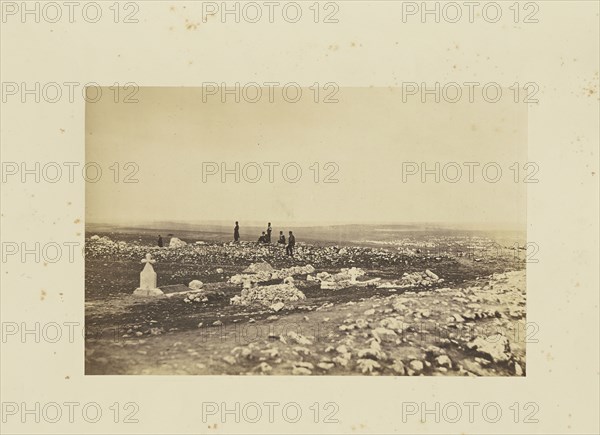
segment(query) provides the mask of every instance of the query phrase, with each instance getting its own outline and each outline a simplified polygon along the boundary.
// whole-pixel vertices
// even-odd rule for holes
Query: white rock
[[[341,354],[345,354],[348,353],[348,350],[346,346],[345,345],[341,345],[336,348],[336,351]]]
[[[274,311],[277,312],[284,308],[285,304],[282,302],[279,302],[272,304],[269,308]]]
[[[188,287],[193,290],[199,290],[203,288],[203,282],[199,280],[193,280],[189,283]]]
[[[392,369],[397,373],[401,375],[404,375],[406,370],[404,365],[402,361],[400,360],[396,360],[392,366]]]
[[[268,364],[265,362],[263,362],[254,368],[254,370],[259,372],[262,373],[268,373],[272,371],[272,367]]]
[[[438,280],[439,279],[438,275],[437,275],[428,269],[426,269],[425,273],[431,278],[434,280]]]
[[[441,367],[452,368],[452,363],[450,359],[447,355],[441,355],[437,357],[436,360],[437,365]]]
[[[464,322],[466,320],[459,314],[454,314],[453,317],[454,321],[460,323]]]
[[[381,327],[391,329],[395,331],[400,331],[400,332],[404,329],[403,324],[402,322],[392,317],[388,317],[381,320],[379,323]]]
[[[510,348],[508,339],[500,334],[496,334],[486,338],[482,337],[478,337],[467,344],[467,347],[490,357],[494,362],[502,362],[510,360]]]
[[[298,344],[303,345],[312,345],[312,342],[304,336],[293,331],[289,331],[287,335],[289,337],[295,342]]]
[[[381,368],[380,364],[378,362],[371,359],[360,359],[357,361],[357,365],[359,369],[362,373],[371,373],[375,370]]]
[[[424,368],[424,363],[418,360],[411,360],[409,364],[410,367],[413,371],[418,372],[422,371]]]
[[[312,363],[308,362],[300,361],[302,362],[296,362],[295,361],[294,366],[301,367],[303,367],[311,370],[314,369],[314,365]]]
[[[523,371],[520,365],[516,362],[514,363],[514,367],[515,375],[517,376],[521,376],[523,375]]]
[[[317,368],[318,367],[324,370],[329,370],[334,367],[334,365],[333,363],[321,362],[317,364]]]

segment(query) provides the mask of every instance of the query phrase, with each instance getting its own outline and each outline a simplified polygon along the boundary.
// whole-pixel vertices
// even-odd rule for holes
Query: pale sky
[[[138,103],[114,103],[110,97],[86,105],[86,161],[98,163],[104,172],[101,180],[95,183],[88,182],[86,190],[86,220],[95,223],[139,223],[153,221],[262,221],[306,223],[399,223],[408,222],[503,223],[522,227],[526,221],[526,184],[514,181],[510,166],[517,161],[522,168],[527,159],[527,107],[508,96],[497,103],[462,101],[458,103],[422,103],[417,96],[403,102],[399,88],[340,88],[334,104],[314,103],[312,92],[305,88],[302,99],[294,104],[277,97],[274,103],[269,102],[266,88],[260,103],[222,101],[219,96],[209,96],[204,103],[200,88],[141,88],[137,95]],[[457,162],[463,169],[461,181],[435,183],[432,175],[422,184],[419,174],[402,181],[402,162],[425,162],[428,168],[434,168],[435,163]],[[210,176],[203,182],[203,162],[225,163],[229,169],[255,162],[263,168],[262,176],[256,184],[243,179],[237,184],[231,174],[223,184],[219,174]],[[134,177],[139,183],[114,182],[110,165],[119,162],[121,179],[130,171],[123,170],[126,162],[135,162],[140,169]],[[501,180],[493,184],[484,180],[481,169],[487,162],[497,162],[503,170]],[[285,181],[281,169],[287,162],[296,162],[304,172],[297,184]],[[334,162],[339,169],[334,178],[340,181],[336,184],[323,183],[326,162]],[[473,183],[468,182],[468,169],[463,162],[478,162]],[[317,161],[320,168],[320,181],[316,184],[310,167]],[[280,163],[274,169],[274,183],[269,182],[269,171],[264,162]],[[249,167],[248,177],[255,177],[255,171]],[[293,178],[295,171],[290,169],[288,175]]]

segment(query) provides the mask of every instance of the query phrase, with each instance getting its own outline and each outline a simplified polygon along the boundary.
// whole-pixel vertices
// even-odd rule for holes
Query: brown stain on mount
[[[591,97],[597,94],[598,94],[599,88],[599,72],[597,71],[593,76],[593,77],[587,85],[583,88],[583,92],[585,96]]]
[[[187,19],[185,21],[185,26],[186,30],[197,30],[200,24],[199,22],[192,22]]]

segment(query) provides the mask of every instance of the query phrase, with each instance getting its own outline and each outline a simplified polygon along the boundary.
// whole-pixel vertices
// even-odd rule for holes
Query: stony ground
[[[86,374],[174,374],[375,375],[525,376],[525,264],[512,257],[491,256],[475,259],[452,255],[425,255],[359,246],[300,246],[295,259],[286,258],[280,247],[248,244],[198,243],[175,248],[156,248],[142,242],[122,237],[120,241],[111,239],[89,240],[86,250]],[[231,305],[230,299],[241,294],[243,284],[228,282],[251,264],[268,261],[276,271],[311,264],[316,273],[295,275],[292,283],[306,298],[272,308],[267,304]],[[192,301],[184,294],[158,298],[138,298],[130,295],[139,282],[140,260],[148,251],[157,258],[156,268],[160,285],[187,284],[194,279],[204,283]],[[315,277],[339,273],[343,267],[357,267],[367,272],[354,284],[326,290]],[[403,277],[420,275],[426,278],[414,285],[400,286]],[[254,288],[282,284],[281,278],[252,284]],[[425,269],[434,272],[440,279],[430,279],[424,273]],[[377,283],[366,287],[362,282],[378,278]]]

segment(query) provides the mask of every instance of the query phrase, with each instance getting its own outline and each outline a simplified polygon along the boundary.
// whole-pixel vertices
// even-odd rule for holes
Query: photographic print
[[[535,260],[535,248],[526,238],[526,181],[535,182],[535,165],[527,163],[527,108],[507,97],[502,101],[424,102],[414,88],[322,88],[320,94],[310,88],[241,86],[228,88],[141,88],[136,105],[103,101],[86,106],[86,160],[90,178],[106,169],[111,175],[86,185],[85,305],[86,309],[86,374],[494,376],[526,376],[526,339],[535,337],[535,326],[526,324],[526,263]]]

